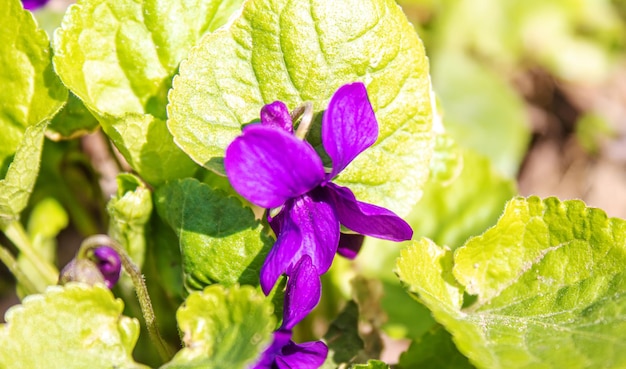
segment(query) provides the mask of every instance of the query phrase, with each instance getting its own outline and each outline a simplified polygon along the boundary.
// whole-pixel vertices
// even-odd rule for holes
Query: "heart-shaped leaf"
[[[58,286],[49,287],[45,294],[27,296],[21,305],[10,308],[5,315],[7,323],[0,326],[0,367],[5,368],[25,369],[54,367],[67,369],[80,368],[106,369],[110,368],[139,369],[148,367],[136,363],[132,357],[132,351],[139,334],[139,321],[122,315],[123,301],[114,298],[111,292],[103,285],[89,286],[81,284],[70,283],[62,287]]]
[[[431,131],[432,103],[428,64],[421,41],[399,7],[391,0],[345,0],[329,2],[292,2],[285,0],[256,0],[244,2],[241,14],[227,27],[204,37],[181,65],[179,75],[174,80],[168,108],[168,126],[177,144],[198,163],[216,172],[223,173],[222,161],[226,147],[241,131],[241,126],[259,118],[260,109],[265,104],[281,99],[291,110],[305,101],[312,101],[315,112],[325,110],[331,96],[341,85],[356,81],[364,81],[379,123],[380,133],[376,144],[358,157],[338,178],[337,183],[349,186],[360,200],[390,208],[401,215],[406,214],[421,194],[419,190],[426,180],[433,143]],[[309,135],[310,142],[320,147],[319,127]]]
[[[626,321],[621,313],[626,307],[626,221],[608,217],[602,210],[586,207],[582,201],[575,200],[562,202],[555,198],[542,199],[532,197],[514,199],[508,205],[497,225],[480,236],[471,239],[454,253],[425,239],[416,242],[402,253],[397,265],[400,278],[414,295],[433,312],[435,319],[451,333],[458,349],[479,368],[613,368],[626,366],[626,352],[622,349],[626,333]],[[464,297],[464,292],[475,296]]]
[[[201,289],[209,284],[220,283],[228,286],[236,283],[259,285],[259,271],[273,240],[266,234],[260,221],[256,219],[252,210],[244,206],[238,198],[230,196],[222,190],[215,189],[194,179],[185,179],[170,182],[156,190],[156,204],[158,213],[176,232],[179,238],[186,286],[192,289]]]
[[[226,22],[228,18],[240,5],[241,1],[201,0],[188,1],[174,0],[83,0],[74,5],[68,10],[61,26],[55,34],[55,68],[63,81],[75,95],[79,97],[100,122],[104,130],[131,165],[147,181],[154,184],[170,179],[191,176],[198,167],[175,145],[165,124],[167,92],[180,61],[203,34],[215,30]]]
[[[243,368],[260,355],[263,348],[268,344],[276,322],[272,312],[272,302],[255,289],[249,286],[225,288],[214,284],[201,291],[192,292],[177,313],[177,318],[185,346],[168,364],[164,365],[161,369],[180,369]]]

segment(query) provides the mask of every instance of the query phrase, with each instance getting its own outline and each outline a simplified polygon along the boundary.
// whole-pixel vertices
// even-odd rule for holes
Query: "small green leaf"
[[[473,369],[467,358],[460,353],[452,341],[452,337],[442,326],[437,324],[433,328],[418,339],[413,341],[408,350],[401,355],[398,367],[400,369],[426,368],[433,369]]]
[[[0,229],[5,228],[9,223],[18,219],[21,212],[27,205],[29,196],[32,191],[39,172],[41,154],[43,149],[44,133],[48,122],[44,122],[28,127],[25,131],[19,146],[4,178],[0,180]]]
[[[626,263],[626,221],[609,217],[602,210],[586,207],[582,201],[575,200],[562,202],[555,198],[542,199],[531,197],[514,199],[507,206],[497,225],[480,236],[471,239],[453,255],[449,249],[442,248],[427,240],[421,240],[402,252],[397,267],[398,275],[413,294],[433,312],[435,319],[451,333],[459,350],[477,366],[483,368],[612,368],[626,366],[626,354],[622,348],[626,330],[626,323],[619,312],[626,309],[626,273],[623,267]],[[475,296],[464,301],[464,292]]]
[[[399,7],[391,0],[371,0],[320,2],[292,2],[285,0],[257,0],[245,2],[241,13],[229,26],[202,39],[181,65],[179,74],[174,80],[168,107],[168,126],[179,146],[198,163],[215,172],[223,173],[223,158],[226,147],[241,131],[241,126],[258,118],[261,107],[276,100],[282,100],[292,109],[306,101],[312,101],[315,112],[320,113],[325,109],[332,94],[343,84],[356,81],[364,81],[378,120],[380,131],[377,143],[358,157],[337,179],[338,183],[349,186],[360,200],[384,206],[404,215],[419,198],[421,187],[428,177],[428,169],[432,148],[432,105],[428,62],[421,42]],[[311,143],[320,147],[319,125],[309,136]]]
[[[55,260],[57,243],[56,238],[59,232],[68,226],[69,220],[67,213],[63,208],[54,198],[48,197],[37,203],[34,207],[29,217],[27,227],[28,234],[34,251],[44,260],[54,265]],[[30,262],[21,252],[17,258],[19,267],[26,275],[30,276],[33,283],[39,291],[44,291],[47,286],[44,275],[38,278],[32,278],[40,273],[37,267]],[[22,286],[19,283],[17,288],[18,296],[22,297],[27,294],[27,290]]]
[[[154,0],[83,0],[70,7],[65,16],[62,25],[55,34],[55,67],[64,82],[84,103],[100,122],[104,130],[131,165],[147,181],[154,184],[170,179],[191,176],[198,167],[175,145],[165,124],[167,92],[171,84],[171,80],[181,60],[201,36],[220,27],[239,6],[241,1],[200,0],[188,1]]]
[[[185,346],[168,364],[164,365],[162,369],[180,369],[243,368],[252,361],[259,356],[264,347],[268,344],[275,325],[271,302],[255,289],[249,286],[233,286],[228,289],[218,285],[206,287],[203,291],[192,292],[177,313],[177,317]]]
[[[39,238],[48,240],[56,237],[60,231],[67,227],[69,223],[69,219],[67,213],[63,208],[60,203],[53,198],[46,198],[36,204],[32,211],[28,220],[27,231],[32,238]]]
[[[140,179],[131,174],[120,174],[117,178],[117,182],[118,188],[116,196],[112,198],[107,205],[107,211],[110,217],[109,231],[109,235],[123,246],[137,265],[142,267],[145,256],[146,248],[145,227],[149,220],[152,213],[152,196],[150,191]]]
[[[61,110],[52,120],[48,128],[47,137],[57,141],[63,139],[71,139],[79,137],[86,134],[94,132],[99,126],[99,124],[95,117],[89,112],[82,102],[72,93],[70,93],[67,104]]]
[[[237,197],[229,197],[226,192],[215,189],[194,179],[184,179],[170,182],[156,190],[156,204],[158,213],[176,232],[179,238],[186,284],[190,289],[201,289],[208,284],[221,283],[228,286],[236,283],[258,285],[259,281],[259,271],[267,253],[274,242],[267,234],[260,221],[256,219],[251,209],[244,206]]]
[[[397,280],[395,282],[389,281],[384,281],[384,294],[379,303],[388,317],[381,328],[392,338],[400,339],[405,338],[415,339],[420,337],[426,332],[434,326],[435,322],[429,310],[423,305],[411,298]]]
[[[364,343],[360,336],[358,331],[359,311],[357,304],[353,301],[349,301],[343,310],[332,323],[327,332],[324,338],[329,350],[326,360],[321,368],[324,369],[336,368],[342,365],[351,363],[364,348]]]
[[[58,286],[50,287],[43,295],[32,295],[24,299],[23,305],[10,308],[5,315],[7,323],[0,326],[0,367],[6,368],[25,369],[55,367],[67,369],[88,367],[94,369],[123,368],[148,368],[133,361],[132,351],[139,334],[139,321],[122,315],[123,301],[114,298],[111,292],[102,285],[90,286],[79,284],[69,284],[62,287]]]

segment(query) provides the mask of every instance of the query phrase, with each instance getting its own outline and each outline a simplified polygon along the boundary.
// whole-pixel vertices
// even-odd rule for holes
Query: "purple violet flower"
[[[360,234],[396,241],[409,240],[412,236],[412,230],[408,224],[391,211],[374,205],[357,201],[351,190],[331,182],[351,161],[376,141],[378,134],[378,125],[364,85],[358,82],[341,86],[332,97],[322,120],[322,144],[332,162],[332,169],[327,173],[315,149],[307,142],[293,135],[292,119],[285,104],[279,101],[264,106],[261,112],[261,124],[253,124],[245,127],[241,136],[237,137],[227,149],[224,162],[226,174],[235,190],[252,203],[268,209],[281,209],[276,216],[267,216],[278,238],[261,269],[261,286],[267,295],[280,275],[304,255],[309,255],[319,274],[327,272],[338,249],[340,240],[340,225]],[[349,245],[341,245],[342,255],[355,256],[357,251]]]
[[[119,279],[121,272],[121,260],[119,255],[113,248],[106,246],[101,246],[93,249],[94,261],[103,277],[105,285],[110,289],[116,284]]]
[[[283,320],[281,327],[275,332],[272,343],[263,353],[260,359],[251,369],[315,369],[320,367],[324,362],[328,353],[328,348],[323,342],[319,341],[297,344],[291,340],[293,327],[303,319],[318,304],[321,294],[321,283],[319,275],[309,256],[305,255],[293,266],[287,272],[288,278],[284,303]]]
[[[22,0],[22,3],[24,7],[24,9],[30,10],[32,11],[44,6],[49,0]]]
[[[119,254],[112,248],[108,246],[99,246],[91,250],[89,255],[74,258],[61,270],[58,283],[63,284],[73,281],[83,282],[92,285],[96,283],[104,283],[109,290],[116,284],[120,277],[122,265]]]

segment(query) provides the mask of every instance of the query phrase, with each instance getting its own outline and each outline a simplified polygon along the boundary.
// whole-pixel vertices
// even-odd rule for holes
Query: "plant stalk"
[[[154,312],[145,282],[140,270],[127,254],[126,250],[115,241],[106,235],[93,235],[83,241],[77,255],[77,259],[88,257],[90,252],[96,248],[102,246],[108,246],[112,248],[119,254],[122,264],[123,269],[129,274],[133,283],[149,335],[161,357],[164,362],[168,361],[173,357],[173,353],[163,339],[158,329]]]
[[[300,122],[295,133],[295,136],[302,140],[304,140],[309,130],[313,120],[313,107],[312,103],[307,101],[297,108],[291,113],[294,124],[301,117]]]
[[[40,292],[35,285],[22,270],[19,266],[17,261],[13,255],[2,245],[0,245],[0,259],[7,267],[16,279],[19,284],[24,288],[27,295],[28,295]]]
[[[12,221],[4,230],[4,232],[7,237],[17,248],[37,269],[43,278],[46,285],[56,285],[58,280],[59,273],[56,267],[40,256],[32,246],[31,242],[22,225],[17,221]]]

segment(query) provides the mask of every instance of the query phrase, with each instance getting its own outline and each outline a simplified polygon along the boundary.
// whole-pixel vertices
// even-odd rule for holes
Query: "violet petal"
[[[118,281],[121,273],[121,260],[119,255],[113,248],[106,246],[99,246],[92,251],[95,258],[95,262],[103,277],[105,284],[108,288],[112,288]]]
[[[337,252],[340,255],[349,259],[354,259],[357,255],[361,248],[365,237],[361,234],[349,234],[341,233],[338,247]]]
[[[331,98],[327,109],[323,116],[322,127],[322,142],[325,149],[332,161],[332,172],[326,177],[328,181],[333,178],[347,166],[352,160],[376,141],[378,134],[378,126],[373,109],[368,99],[367,91],[363,83],[357,82],[341,86]]]
[[[413,232],[409,224],[392,212],[384,208],[358,201],[350,189],[339,186],[333,183],[328,183],[325,187],[334,200],[334,206],[341,224],[353,231],[361,234],[378,238],[395,241],[403,241],[411,239]]]
[[[325,176],[321,160],[311,145],[278,128],[256,124],[245,127],[242,135],[236,138],[227,148],[224,163],[226,173],[234,189],[245,198],[256,205],[266,208],[272,208],[280,206],[289,199],[302,195],[320,184]]]
[[[32,11],[44,6],[49,0],[22,0],[22,3],[24,7],[24,9],[30,10]]]
[[[262,354],[260,359],[250,369],[269,369],[273,368],[273,365],[277,356],[280,355],[283,348],[284,347],[291,342],[292,335],[291,331],[285,331],[279,330],[275,332],[274,331],[272,343],[265,350]]]
[[[282,101],[276,101],[272,103],[265,105],[261,110],[260,116],[262,124],[266,126],[271,126],[280,128],[290,133],[293,133],[293,124],[291,116],[287,107]]]
[[[276,364],[279,369],[317,369],[323,364],[326,359],[328,352],[328,347],[321,341],[308,342],[297,344],[291,341],[282,349],[282,354],[276,357]]]
[[[287,284],[284,303],[283,320],[281,329],[286,329],[290,330],[310,313],[320,301],[321,293],[321,281],[318,273],[311,259],[308,255],[303,255],[296,265],[291,267],[287,272],[289,279]]]
[[[318,191],[312,191],[311,193],[301,196],[287,202],[279,215],[283,217],[280,223],[280,230],[276,242],[270,251],[260,271],[260,281],[264,293],[268,294],[281,274],[286,273],[290,267],[300,260],[305,255],[309,255],[313,264],[320,275],[326,272],[332,263],[333,257],[336,252],[339,239],[339,222],[332,205],[319,195]]]

